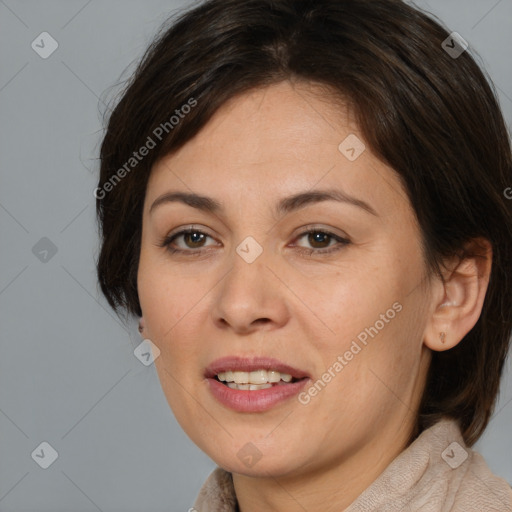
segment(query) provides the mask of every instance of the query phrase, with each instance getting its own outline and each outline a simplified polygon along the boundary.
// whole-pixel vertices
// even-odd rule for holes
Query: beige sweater
[[[382,473],[344,512],[512,512],[512,489],[505,480],[492,474],[481,455],[465,446],[457,423],[452,420],[443,420],[425,431],[385,469]],[[194,509],[198,512],[239,512],[231,474],[217,466],[203,485],[195,502]]]

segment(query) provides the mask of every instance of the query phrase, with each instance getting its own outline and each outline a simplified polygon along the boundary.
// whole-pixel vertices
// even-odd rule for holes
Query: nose
[[[212,312],[214,322],[217,327],[226,330],[230,329],[238,334],[249,334],[257,330],[271,330],[284,326],[289,319],[289,309],[286,294],[286,288],[278,277],[278,273],[272,266],[271,258],[264,250],[251,264],[235,252],[232,259],[232,266],[215,290]]]

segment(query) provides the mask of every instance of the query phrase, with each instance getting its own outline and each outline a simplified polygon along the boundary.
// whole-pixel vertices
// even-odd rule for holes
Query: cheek
[[[146,255],[143,249],[140,260],[138,274],[138,290],[141,307],[146,323],[148,332],[154,339],[155,343],[166,344],[168,340],[176,337],[176,333],[190,325],[186,318],[194,315],[194,307],[205,293],[205,283],[196,276],[181,273],[168,264],[162,256],[152,255]]]
[[[191,293],[185,293],[181,280],[175,276],[169,277],[156,266],[144,265],[148,262],[141,261],[138,289],[141,306],[146,323],[147,337],[160,349],[160,356],[154,361],[162,389],[170,406],[180,423],[191,414],[197,414],[197,411],[189,410],[188,395],[183,390],[194,389],[198,381],[197,376],[194,372],[197,368],[191,368],[191,362],[196,360],[200,351],[199,337],[197,331],[193,328],[199,324],[193,316],[198,313],[194,306],[200,300],[194,296],[198,293],[196,286]],[[190,428],[185,424],[181,424],[184,429]]]
[[[382,268],[373,272],[370,267],[369,271],[359,274],[355,272],[335,276],[335,278],[325,282],[323,289],[319,288],[313,304],[319,317],[324,320],[329,329],[326,336],[318,339],[324,346],[325,353],[331,357],[343,354],[350,349],[354,342],[358,342],[362,353],[373,338],[378,339],[385,336],[391,324],[395,322],[399,315],[393,307],[399,295],[394,290],[394,283],[384,279]],[[352,352],[358,352],[357,345]]]
[[[361,414],[374,408],[377,415],[385,416],[393,411],[397,413],[409,413],[416,405],[418,380],[421,376],[422,350],[422,332],[424,319],[419,318],[423,300],[419,294],[400,299],[399,303],[401,308],[388,323],[373,322],[372,326],[380,331],[376,335],[373,329],[364,330],[368,334],[367,343],[358,355],[354,359],[358,358],[357,383],[353,392],[359,395],[360,405],[354,407],[361,407]],[[382,313],[387,317],[385,309]]]
[[[347,410],[364,410],[373,404],[380,409],[379,403],[386,404],[396,401],[403,391],[405,399],[409,395],[419,370],[426,305],[424,294],[420,288],[411,293],[409,275],[402,275],[389,266],[385,275],[382,268],[378,269],[374,275],[370,271],[364,279],[341,280],[331,288],[331,305],[325,303],[331,314],[324,317],[335,334],[315,339],[316,348],[322,355],[322,374],[330,368],[337,376],[331,380],[335,385],[329,385],[338,403],[344,403]]]

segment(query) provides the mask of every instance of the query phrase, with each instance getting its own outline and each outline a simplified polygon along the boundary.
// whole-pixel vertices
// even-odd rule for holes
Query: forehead
[[[357,131],[357,126],[349,117],[350,112],[347,104],[335,103],[335,96],[325,88],[313,84],[284,82],[253,90],[233,98],[223,105],[195,138],[194,145],[215,154],[221,150],[225,158],[258,164],[270,155],[294,159],[309,160],[312,146],[322,144],[331,144],[335,150],[344,131]]]
[[[325,88],[308,84],[281,83],[255,90],[233,98],[221,107],[205,126],[177,152],[163,158],[155,164],[148,183],[147,196],[148,204],[168,188],[225,198],[227,202],[248,198],[253,194],[264,199],[272,196],[276,199],[313,188],[342,188],[345,193],[362,196],[368,203],[396,203],[396,195],[405,197],[396,173],[378,160],[364,144],[362,135],[353,119],[350,108],[334,98]],[[347,144],[354,146],[356,159],[353,152],[343,153]]]

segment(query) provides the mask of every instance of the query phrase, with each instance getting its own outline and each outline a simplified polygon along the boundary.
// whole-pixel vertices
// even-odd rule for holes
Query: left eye
[[[331,252],[338,250],[349,243],[349,240],[329,232],[321,230],[310,230],[305,232],[298,237],[298,240],[307,237],[306,239],[309,244],[313,246],[313,249],[305,248],[310,255],[314,252],[324,253]],[[336,243],[330,245],[331,241]],[[317,247],[319,243],[321,247]]]
[[[177,253],[200,254],[202,248],[207,247],[204,243],[206,239],[212,237],[206,233],[197,229],[186,229],[167,237],[158,245],[167,248],[172,254]],[[307,242],[312,245],[311,249],[298,244],[301,252],[305,252],[309,254],[334,252],[349,244],[349,240],[324,230],[315,229],[306,231],[298,236],[295,240],[299,240],[307,237]],[[178,247],[173,243],[181,237],[185,244],[185,249]]]

